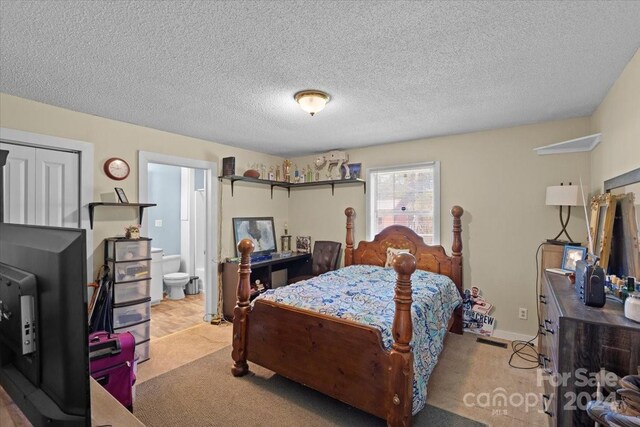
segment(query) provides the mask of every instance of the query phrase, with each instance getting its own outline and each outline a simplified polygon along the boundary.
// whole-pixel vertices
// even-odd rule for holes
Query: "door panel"
[[[11,144],[0,143],[0,149],[8,150],[9,154],[7,158],[7,163],[4,168],[4,202],[5,222],[21,224],[35,224],[35,148]]]
[[[79,166],[79,155],[75,153],[4,143],[0,143],[0,148],[8,150],[7,164],[4,169],[4,193],[5,221],[13,223],[69,227],[79,227],[79,189],[80,185]]]
[[[36,150],[36,222],[40,225],[68,227],[79,227],[79,178],[78,155],[73,153],[49,150]]]

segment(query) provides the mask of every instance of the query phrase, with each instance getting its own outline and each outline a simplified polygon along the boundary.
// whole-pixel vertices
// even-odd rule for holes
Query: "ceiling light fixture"
[[[312,116],[318,112],[324,109],[325,105],[330,101],[330,97],[327,93],[317,90],[306,90],[298,92],[293,96],[295,100],[305,112],[307,112]]]

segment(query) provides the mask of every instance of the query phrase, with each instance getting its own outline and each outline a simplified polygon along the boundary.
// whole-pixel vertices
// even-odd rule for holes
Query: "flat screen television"
[[[2,317],[0,324],[0,384],[33,425],[56,426],[91,425],[86,282],[86,239],[85,230],[0,223],[0,294]]]
[[[258,257],[268,255],[274,252],[277,252],[277,248],[274,223],[273,217],[247,217],[243,218],[233,218],[234,239],[237,255],[240,256],[240,254],[237,250],[237,246],[240,241],[247,238],[253,241],[255,248],[252,257]]]

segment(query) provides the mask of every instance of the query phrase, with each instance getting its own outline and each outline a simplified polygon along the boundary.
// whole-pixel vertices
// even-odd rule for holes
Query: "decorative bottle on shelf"
[[[308,163],[307,168],[307,173],[306,182],[312,182],[313,180],[313,172],[311,167]]]

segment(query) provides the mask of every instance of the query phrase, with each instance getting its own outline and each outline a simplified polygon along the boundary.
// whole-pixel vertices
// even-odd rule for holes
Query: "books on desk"
[[[290,257],[291,256],[293,255],[292,251],[283,251],[281,252],[276,252],[271,254],[271,256],[273,259]]]

